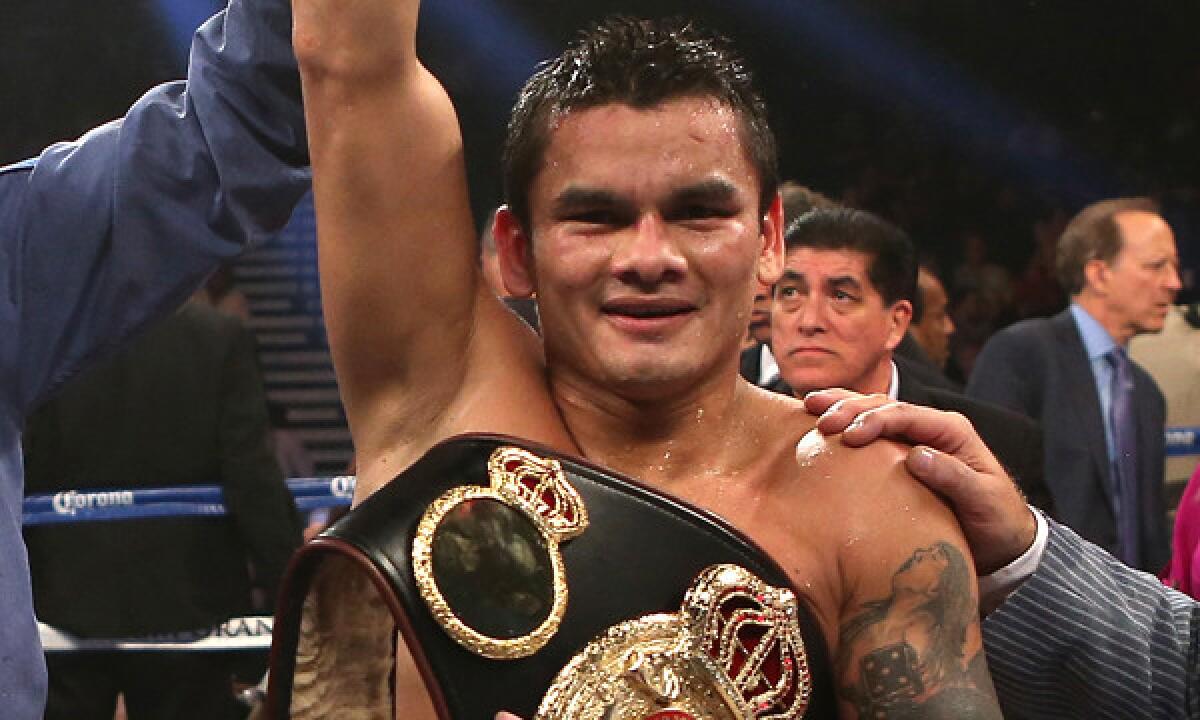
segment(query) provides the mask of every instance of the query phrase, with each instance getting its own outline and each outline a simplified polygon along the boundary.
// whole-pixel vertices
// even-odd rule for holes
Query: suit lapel
[[[739,372],[743,378],[752,384],[757,384],[760,369],[761,351],[761,345],[756,345],[741,352],[739,364]]]
[[[1093,463],[1099,471],[1098,475],[1101,481],[1100,493],[1108,507],[1112,511],[1111,479],[1103,417],[1090,362],[1080,334],[1069,309],[1052,318],[1056,336],[1055,348],[1068,405],[1075,411],[1077,426],[1084,433]]]
[[[915,405],[931,406],[930,397],[924,385],[915,379],[905,364],[897,358],[896,363],[898,378],[898,385],[897,400]]]

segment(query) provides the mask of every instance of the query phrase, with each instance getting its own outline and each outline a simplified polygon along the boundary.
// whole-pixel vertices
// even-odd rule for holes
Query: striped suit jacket
[[[1156,719],[1200,718],[1200,603],[1167,587],[1152,575],[1133,570],[1067,528],[1048,519],[1050,532],[1045,553],[1038,569],[983,622],[984,644],[991,673],[1006,718]]]

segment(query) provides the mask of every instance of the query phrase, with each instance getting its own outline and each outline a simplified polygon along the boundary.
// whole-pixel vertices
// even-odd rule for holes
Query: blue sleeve
[[[52,145],[37,158],[0,170],[0,330],[6,337],[0,348],[0,368],[10,405],[25,413],[87,361],[117,344],[154,317],[180,304],[219,263],[280,229],[310,182],[299,78],[290,44],[291,20],[288,0],[232,0],[227,10],[211,18],[194,36],[187,82],[166,83],[145,94],[123,118],[93,130],[75,142]]]
[[[1050,520],[1050,535],[1044,556],[1036,572],[983,622],[983,633],[989,668],[1006,717],[1106,719],[1141,717],[1162,720],[1200,717],[1200,667],[1197,663],[1197,633],[1200,628],[1200,605],[1190,598],[1166,587],[1154,576],[1131,569],[1065,527]]]

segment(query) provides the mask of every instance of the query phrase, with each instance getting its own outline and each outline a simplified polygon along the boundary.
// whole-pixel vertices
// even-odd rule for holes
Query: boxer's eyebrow
[[[630,204],[613,191],[601,188],[574,185],[566,188],[554,199],[552,207],[554,215],[558,217],[566,216],[579,211],[594,209],[599,207],[617,209],[629,208]]]
[[[722,204],[727,203],[735,199],[738,193],[737,187],[727,179],[720,177],[710,177],[695,183],[684,186],[673,191],[670,196],[671,202],[676,204],[689,203],[715,203]]]

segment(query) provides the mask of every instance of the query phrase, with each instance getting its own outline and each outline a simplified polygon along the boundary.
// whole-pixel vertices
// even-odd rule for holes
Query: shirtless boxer
[[[497,432],[523,437],[596,461],[722,515],[772,554],[813,606],[833,657],[844,717],[1000,717],[982,657],[972,566],[960,531],[946,507],[904,471],[902,449],[885,443],[854,450],[821,439],[801,403],[755,389],[737,376],[738,349],[756,282],[773,282],[782,270],[781,205],[777,195],[773,138],[743,69],[722,45],[689,28],[610,20],[530,79],[514,110],[505,156],[507,206],[493,225],[504,281],[512,295],[538,297],[544,342],[505,309],[478,273],[457,119],[444,91],[415,57],[417,0],[294,0],[296,52],[301,66],[313,164],[324,305],[340,386],[359,458],[358,501],[385,484],[439,441],[464,432]],[[885,648],[899,659],[894,670],[920,679],[920,693],[883,696],[865,683],[861,669]],[[400,653],[397,718],[431,713]]]

